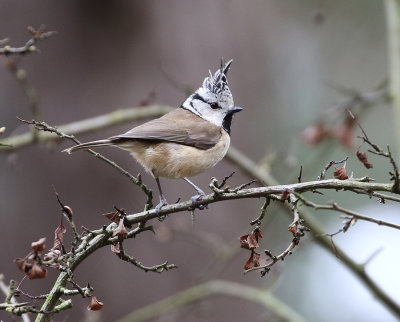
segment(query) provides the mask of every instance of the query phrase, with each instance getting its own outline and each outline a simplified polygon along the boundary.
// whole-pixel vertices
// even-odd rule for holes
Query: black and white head
[[[181,107],[218,126],[222,126],[229,134],[233,114],[242,110],[242,108],[234,106],[234,103],[232,95],[228,86],[227,77],[227,73],[231,65],[232,59],[225,64],[221,60],[221,66],[213,76],[210,70],[210,76],[205,78],[201,87],[194,93],[185,100]]]

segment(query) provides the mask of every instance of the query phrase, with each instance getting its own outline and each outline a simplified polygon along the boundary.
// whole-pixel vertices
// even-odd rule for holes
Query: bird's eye
[[[211,103],[210,106],[212,109],[216,109],[220,107],[219,106],[217,103]]]

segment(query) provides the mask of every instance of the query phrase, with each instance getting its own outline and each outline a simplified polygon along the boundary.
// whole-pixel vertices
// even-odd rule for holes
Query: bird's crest
[[[202,85],[205,88],[216,94],[218,94],[226,90],[227,88],[229,92],[229,90],[227,86],[228,82],[227,81],[227,73],[230,67],[233,60],[231,60],[226,63],[225,64],[222,58],[221,61],[221,65],[220,69],[217,70],[213,76],[210,70],[209,72],[210,76],[205,78]]]

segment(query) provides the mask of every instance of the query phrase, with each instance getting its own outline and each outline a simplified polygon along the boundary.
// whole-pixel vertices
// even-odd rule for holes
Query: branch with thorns
[[[255,252],[254,249],[259,247],[258,243],[258,239],[262,237],[259,229],[259,225],[270,203],[270,199],[267,198],[261,210],[261,215],[250,223],[251,225],[257,223],[256,227],[250,234],[242,236],[240,238],[241,247],[247,249],[251,250],[251,255],[244,267],[244,274],[256,270],[260,270],[261,276],[265,276],[277,262],[282,261],[288,256],[292,254],[292,250],[300,243],[300,239],[305,235],[305,231],[310,231],[310,229],[304,225],[304,220],[300,218],[300,214],[297,205],[299,198],[293,193],[289,193],[289,196],[284,199],[290,202],[293,215],[293,221],[289,226],[288,231],[292,233],[293,239],[284,251],[278,255],[273,255],[270,250],[263,250],[268,259],[263,261],[266,262],[261,266],[261,255]]]
[[[139,187],[147,196],[147,200],[145,206],[145,210],[151,209],[153,205],[153,195],[152,190],[147,187],[143,182],[140,173],[136,178],[126,170],[121,167],[113,161],[107,158],[101,154],[90,149],[86,150],[86,151],[94,156],[99,159],[105,162],[114,168],[129,179],[133,183]],[[74,143],[78,144],[82,143],[73,135],[69,135],[61,131],[55,127],[51,126],[44,122],[40,122],[33,120],[29,121],[19,118],[18,119],[22,122],[32,125],[38,130],[52,133],[56,134],[59,138],[65,138],[73,141]]]
[[[359,150],[363,143],[366,143],[373,148],[367,151],[376,155],[382,156],[389,159],[392,166],[394,172],[389,172],[391,177],[390,179],[394,181],[393,190],[395,192],[400,192],[400,175],[398,166],[392,155],[389,144],[387,146],[387,152],[385,152],[376,144],[371,141],[368,137],[364,129],[350,110],[347,111],[351,118],[353,118],[363,134],[363,136],[356,136],[364,141],[358,148],[357,153],[358,158],[361,160],[368,169],[369,165],[368,160],[360,158],[360,154]],[[364,157],[364,155],[361,156]]]
[[[253,266],[244,271],[247,272],[259,269],[264,276],[275,263],[286,258],[299,243],[300,239],[308,229],[300,217],[298,206],[299,199],[298,194],[308,191],[313,192],[318,192],[323,189],[348,190],[358,194],[366,194],[370,197],[372,193],[377,194],[384,191],[399,194],[393,188],[392,184],[370,182],[370,177],[343,179],[320,180],[311,182],[299,182],[294,184],[252,188],[247,188],[254,180],[232,189],[225,185],[231,176],[225,177],[220,184],[217,179],[213,178],[210,184],[212,194],[206,196],[201,200],[201,204],[209,204],[223,200],[250,198],[266,198],[261,214],[253,224],[258,224],[251,234],[257,239],[261,237],[259,224],[264,216],[270,200],[289,201],[293,215],[293,220],[289,227],[289,231],[293,234],[293,239],[283,252],[278,255],[272,255],[272,251],[266,250],[265,254],[269,259],[264,265],[256,264],[260,261],[251,245],[252,257],[249,259]],[[135,259],[125,253],[122,244],[124,239],[135,237],[138,233],[148,230],[152,230],[152,226],[145,226],[146,221],[161,216],[183,211],[190,211],[193,206],[192,200],[165,206],[158,213],[147,204],[143,212],[129,215],[122,209],[116,208],[118,220],[97,230],[85,230],[80,236],[78,232],[74,235],[79,237],[76,247],[72,247],[69,252],[63,251],[59,258],[41,262],[44,265],[50,265],[64,261],[69,265],[59,265],[60,275],[52,290],[61,290],[69,280],[74,269],[96,249],[109,245],[117,245],[120,258],[131,263],[144,271],[152,271],[157,273],[176,267],[166,262],[152,267],[145,266]],[[26,123],[34,125],[36,129],[53,133],[62,138],[66,138],[78,143],[80,142],[72,135],[67,134],[43,122],[20,120]],[[49,296],[41,309],[44,312],[50,312],[55,307],[58,300],[57,296]],[[65,216],[68,217],[69,211],[57,194],[57,199]],[[345,162],[345,160],[338,162],[334,161],[321,172],[324,177],[329,167],[335,164]],[[125,170],[120,171],[114,162],[107,159],[109,164],[116,167],[123,175]],[[127,173],[142,185],[141,177],[136,178]],[[138,225],[130,231],[126,228],[136,224]],[[98,158],[98,153],[91,151]],[[74,293],[81,293],[73,289]]]
[[[30,26],[27,29],[31,35],[31,37],[23,46],[19,47],[13,47],[8,45],[9,39],[7,38],[0,40],[0,55],[10,56],[11,55],[23,55],[36,52],[40,52],[40,50],[35,46],[38,42],[46,39],[57,34],[57,32],[53,31],[46,31],[46,25],[42,25],[37,29]]]

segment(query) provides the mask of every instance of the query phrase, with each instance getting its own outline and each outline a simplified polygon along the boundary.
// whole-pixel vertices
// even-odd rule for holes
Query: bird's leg
[[[160,202],[155,208],[157,214],[158,214],[163,206],[168,205],[168,203],[162,192],[161,186],[158,177],[154,178],[156,179],[157,184],[160,196]],[[158,217],[160,221],[166,218],[164,217],[166,216],[158,216]]]
[[[182,178],[187,182],[196,190],[197,194],[197,195],[192,196],[191,199],[192,203],[194,204],[202,199],[206,195],[203,190],[202,190],[198,187],[191,181],[186,177]],[[201,210],[208,208],[208,205],[203,205],[201,204],[197,207]]]

